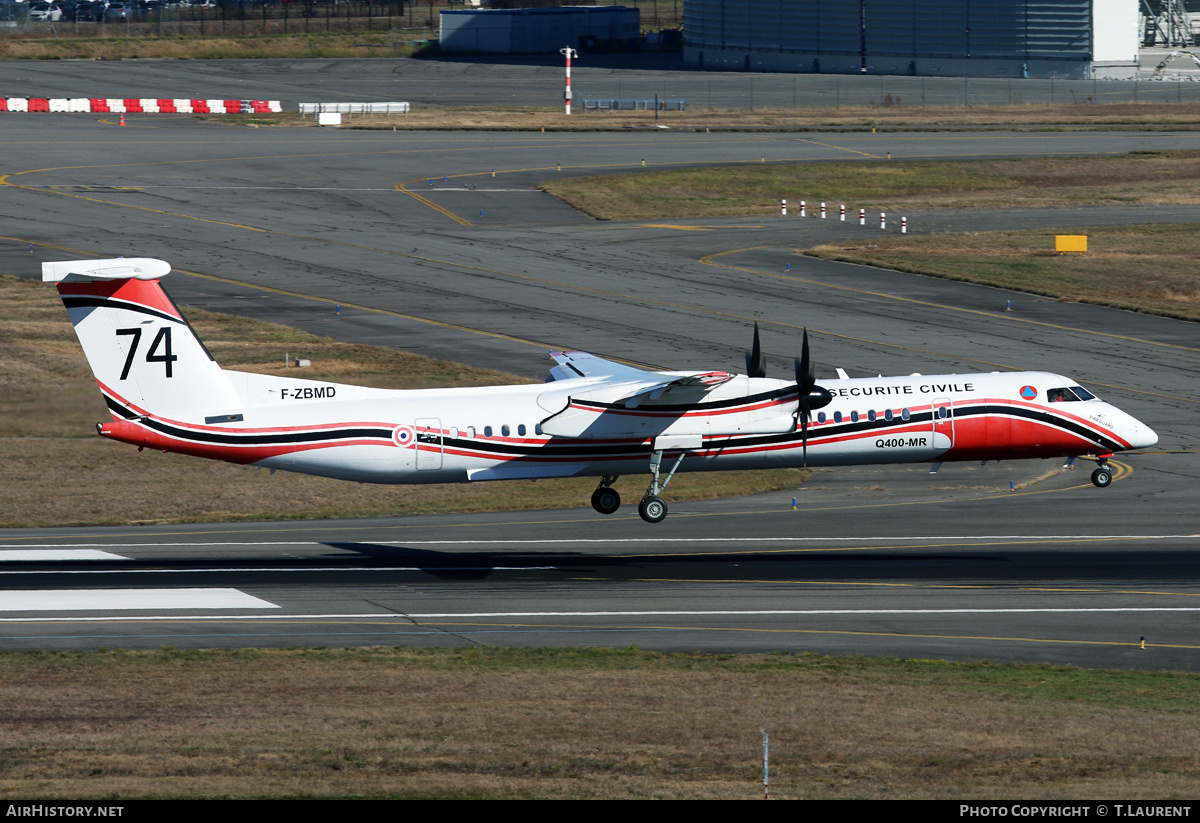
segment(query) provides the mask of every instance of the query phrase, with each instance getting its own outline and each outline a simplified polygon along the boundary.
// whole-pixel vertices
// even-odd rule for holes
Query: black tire
[[[641,518],[647,522],[652,523],[657,523],[662,521],[667,515],[667,505],[661,498],[654,496],[648,496],[639,503],[638,511]]]
[[[602,514],[611,514],[616,512],[619,508],[621,504],[620,494],[615,489],[608,487],[602,487],[596,489],[593,493],[591,499],[591,505],[598,512]]]
[[[1112,481],[1112,475],[1111,470],[1106,467],[1100,467],[1093,471],[1091,478],[1092,483],[1096,486],[1102,488],[1109,486]]]

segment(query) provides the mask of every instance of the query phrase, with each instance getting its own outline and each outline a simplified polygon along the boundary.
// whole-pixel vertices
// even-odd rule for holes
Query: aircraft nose
[[[1146,448],[1155,445],[1159,439],[1157,433],[1148,426],[1134,419],[1128,439],[1133,448]]]

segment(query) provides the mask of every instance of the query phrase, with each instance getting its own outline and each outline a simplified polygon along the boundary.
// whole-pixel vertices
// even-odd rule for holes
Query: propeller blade
[[[807,468],[807,433],[809,414],[807,410],[802,410],[801,415],[802,443],[803,451],[803,466]]]
[[[801,358],[795,361],[796,382],[800,389],[801,395],[806,395],[810,393],[815,384],[815,367],[810,358],[807,329],[804,329],[803,336]]]
[[[758,323],[755,321],[753,339],[751,352],[746,355],[746,364],[748,376],[754,378],[761,378],[766,377],[765,362],[761,352]]]

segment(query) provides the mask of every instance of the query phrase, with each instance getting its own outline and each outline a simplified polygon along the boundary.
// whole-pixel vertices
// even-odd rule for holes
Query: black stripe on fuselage
[[[119,309],[141,313],[176,323],[185,323],[180,318],[159,310],[137,303],[96,296],[82,295],[63,295],[62,300],[67,309],[92,307],[99,308]]]

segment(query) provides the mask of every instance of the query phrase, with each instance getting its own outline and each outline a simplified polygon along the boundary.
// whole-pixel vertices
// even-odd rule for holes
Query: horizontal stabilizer
[[[161,278],[172,270],[167,262],[151,258],[111,258],[105,259],[46,262],[42,264],[42,282],[84,282],[100,280],[120,280],[127,279],[150,280]]]

